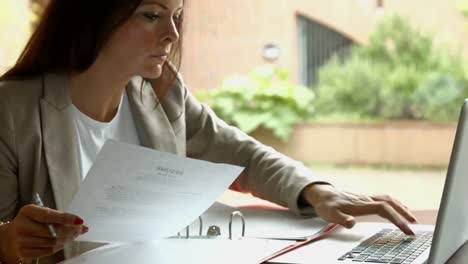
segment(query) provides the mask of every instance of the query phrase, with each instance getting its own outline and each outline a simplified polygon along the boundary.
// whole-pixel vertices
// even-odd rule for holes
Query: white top
[[[131,144],[140,145],[140,143],[126,93],[124,91],[119,107],[115,116],[110,122],[100,122],[93,119],[82,113],[79,109],[72,105],[75,126],[76,128],[79,147],[79,151],[81,172],[81,178],[84,179],[105,142],[109,139],[111,139]]]

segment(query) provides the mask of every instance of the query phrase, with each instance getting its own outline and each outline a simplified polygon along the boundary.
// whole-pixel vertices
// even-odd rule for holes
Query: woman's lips
[[[156,60],[161,63],[164,63],[167,59],[167,55],[153,55],[150,57]]]

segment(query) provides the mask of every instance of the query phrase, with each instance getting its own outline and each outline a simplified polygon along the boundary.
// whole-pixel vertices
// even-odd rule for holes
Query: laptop
[[[437,219],[436,225],[410,225],[417,235],[408,237],[390,223],[358,223],[351,229],[339,228],[323,239],[301,248],[292,251],[269,262],[270,263],[292,263],[349,264],[368,263],[413,264],[444,264],[468,239],[468,104],[468,98],[462,106],[444,188]],[[415,188],[423,195],[424,185],[410,187]]]

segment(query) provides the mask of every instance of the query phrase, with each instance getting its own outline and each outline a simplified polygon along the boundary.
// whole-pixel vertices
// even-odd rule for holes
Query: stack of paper
[[[235,240],[217,239],[197,240],[189,239],[164,239],[159,241],[135,243],[123,246],[106,247],[89,252],[61,263],[66,264],[79,264],[84,263],[88,264],[101,263],[124,264],[132,263],[165,264],[183,263],[198,264],[219,263],[228,264],[251,263],[257,263],[266,256],[270,255],[279,250],[290,245],[290,241],[251,239]]]

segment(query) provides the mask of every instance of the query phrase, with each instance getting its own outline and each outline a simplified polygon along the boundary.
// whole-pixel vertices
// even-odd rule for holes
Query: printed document
[[[225,164],[219,164],[187,158],[142,147],[118,142],[110,140],[106,142],[96,159],[70,205],[68,212],[75,214],[83,218],[90,231],[77,239],[82,241],[101,242],[130,242],[155,240],[175,235],[180,230],[189,224],[209,207],[230,185],[238,176],[244,168]]]

